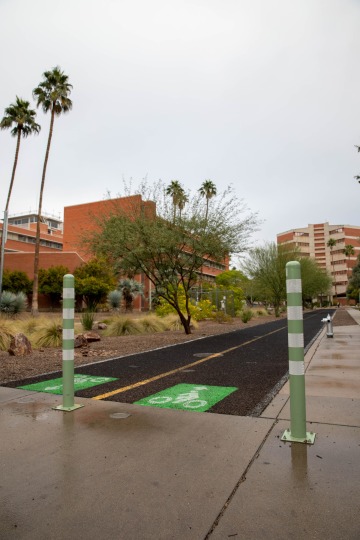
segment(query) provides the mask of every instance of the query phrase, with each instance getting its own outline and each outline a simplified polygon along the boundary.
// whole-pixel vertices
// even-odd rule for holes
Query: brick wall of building
[[[61,265],[67,267],[71,273],[85,261],[75,252],[62,252],[56,253],[40,252],[39,257],[39,268],[47,269],[53,266],[57,266]],[[33,279],[34,273],[34,257],[33,253],[18,252],[16,253],[5,253],[4,258],[4,268],[11,271],[18,270],[24,271],[30,279]]]
[[[88,260],[93,256],[89,252],[84,243],[84,237],[88,237],[89,233],[96,230],[97,226],[97,221],[103,217],[107,217],[120,211],[131,215],[138,212],[142,209],[148,216],[155,215],[156,209],[155,203],[151,201],[142,201],[141,195],[135,195],[133,196],[106,200],[70,206],[64,208],[64,219],[63,248],[65,251],[73,250],[77,251],[84,259]]]

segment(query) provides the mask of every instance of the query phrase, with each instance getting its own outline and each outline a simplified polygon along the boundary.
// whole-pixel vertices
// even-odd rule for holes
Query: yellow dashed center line
[[[162,373],[153,377],[138,382],[100,395],[95,396],[91,399],[100,400],[105,399],[114,395],[125,392],[150,383],[180,372],[183,370],[196,366],[214,358],[220,357],[227,353],[235,350],[264,338],[270,335],[285,329],[285,327],[275,330],[241,344],[210,355],[206,357],[170,371]]]

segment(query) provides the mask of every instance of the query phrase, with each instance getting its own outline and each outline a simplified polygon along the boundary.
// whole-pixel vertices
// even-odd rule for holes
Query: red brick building
[[[150,217],[156,215],[156,204],[152,201],[143,201],[141,195],[132,196],[64,207],[64,223],[53,216],[43,216],[40,226],[41,231],[40,250],[40,268],[47,269],[52,266],[62,265],[68,267],[71,273],[79,266],[90,259],[93,255],[87,251],[82,237],[97,228],[97,220],[103,216],[109,216],[120,208],[130,213],[143,212]],[[30,279],[33,279],[34,256],[37,218],[36,214],[26,214],[9,217],[8,234],[5,249],[4,269],[12,270],[21,270],[26,272]],[[218,274],[229,269],[229,259],[221,263],[206,260],[202,269],[202,279],[213,281]],[[136,299],[135,308],[142,309],[148,309],[148,301],[151,291],[151,285],[145,275],[140,275],[135,278],[144,284],[145,299],[140,297]]]
[[[137,212],[141,212],[150,217],[156,215],[156,204],[152,201],[143,201],[141,195],[135,195],[133,196],[100,201],[65,207],[64,210],[64,223],[63,246],[64,251],[69,252],[75,251],[80,254],[84,260],[88,260],[92,255],[88,253],[82,239],[90,231],[96,229],[96,221],[104,215],[109,215],[116,212],[119,208],[123,211],[127,211],[130,215]],[[229,269],[229,258],[222,263],[212,261],[204,261],[204,265],[202,269],[202,279],[205,280],[213,281],[218,274]],[[148,299],[151,293],[151,284],[147,278],[143,275],[139,275],[135,278],[140,281],[144,286],[144,292],[145,298],[137,297],[135,307],[141,309],[148,309]]]

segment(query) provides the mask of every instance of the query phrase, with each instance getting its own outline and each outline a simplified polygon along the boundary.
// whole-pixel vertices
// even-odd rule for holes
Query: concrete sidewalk
[[[334,328],[334,339],[328,339],[324,331],[308,352],[306,377],[308,429],[317,433],[314,446],[284,443],[279,438],[290,425],[288,385],[284,387],[259,418],[240,417],[160,409],[76,398],[86,406],[69,414],[50,408],[61,403],[62,397],[0,387],[0,539],[100,539],[149,540],[225,538],[254,539],[285,539],[291,535],[296,538],[358,539],[360,535],[360,312],[348,310],[358,324]]]

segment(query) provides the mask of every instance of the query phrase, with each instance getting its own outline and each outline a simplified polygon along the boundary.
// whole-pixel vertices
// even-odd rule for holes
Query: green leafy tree
[[[273,304],[276,316],[280,316],[280,306],[286,299],[286,264],[291,261],[298,260],[300,256],[298,249],[290,246],[278,245],[272,242],[270,242],[261,247],[257,247],[250,251],[249,259],[243,263],[243,270],[253,279],[254,290],[255,294],[263,301]]]
[[[320,296],[322,304],[322,297],[330,292],[332,281],[332,279],[328,272],[320,268],[314,259],[306,257],[302,257],[300,260],[301,268],[302,290],[303,303],[312,302],[313,298]]]
[[[11,292],[15,294],[22,292],[26,294],[30,293],[32,289],[32,282],[24,271],[15,271],[5,270],[3,277],[3,289]]]
[[[39,269],[39,292],[50,296],[52,306],[56,305],[59,301],[63,293],[63,279],[64,275],[69,274],[69,269],[62,265],[57,266],[53,266],[47,269]]]
[[[245,293],[244,291],[246,284],[249,280],[240,270],[229,270],[222,273],[216,276],[215,281],[218,288],[229,291],[232,291],[234,296],[234,306],[235,312],[238,312],[242,307],[245,297]]]
[[[4,262],[3,257],[6,239],[4,233],[7,223],[7,217],[15,176],[18,161],[21,139],[27,137],[32,134],[38,134],[41,128],[40,125],[35,122],[36,112],[30,108],[30,103],[16,96],[16,101],[5,109],[5,113],[0,123],[0,130],[11,129],[11,135],[17,138],[15,155],[10,183],[4,213],[4,221],[1,245],[1,254],[0,289],[0,295],[1,297],[2,286],[3,266]]]
[[[82,265],[75,269],[74,273],[75,283],[75,290],[77,295],[83,297],[88,309],[95,310],[98,304],[105,300],[109,292],[115,288],[116,281],[114,272],[105,259],[98,258],[94,258],[87,263]]]
[[[174,223],[172,209],[168,210],[168,206],[158,206],[158,215],[148,216],[141,210],[141,205],[130,209],[118,209],[112,215],[104,216],[97,222],[98,230],[91,233],[83,240],[96,254],[104,256],[115,264],[121,275],[133,276],[140,272],[144,273],[153,284],[157,297],[162,298],[175,309],[187,334],[191,333],[190,289],[196,284],[203,265],[208,260],[222,262],[231,253],[241,253],[246,249],[250,234],[254,231],[258,222],[256,215],[252,214],[242,217],[246,209],[229,187],[222,195],[216,205],[209,211],[208,220],[204,223],[201,201],[198,194],[190,199],[179,226]],[[179,291],[181,285],[185,298],[185,310],[181,309],[179,303]]]
[[[352,268],[352,274],[350,278],[347,290],[347,297],[356,301],[360,303],[360,296],[359,298],[360,290],[360,255],[359,255],[357,260],[357,264]]]
[[[37,103],[37,107],[41,106],[44,113],[50,112],[50,123],[49,132],[43,168],[40,190],[36,234],[34,265],[33,296],[32,301],[32,315],[38,315],[39,260],[40,242],[40,226],[42,210],[42,204],[46,173],[53,132],[55,116],[59,116],[70,111],[72,107],[72,102],[69,96],[71,92],[72,86],[68,81],[68,77],[58,66],[49,71],[44,72],[43,76],[43,80],[33,91],[33,96]]]
[[[217,189],[215,184],[210,180],[205,180],[201,186],[199,190],[200,196],[205,197],[206,203],[205,221],[206,219],[207,221],[210,199],[217,195]]]
[[[315,260],[307,257],[302,257],[300,251],[295,246],[277,245],[274,243],[267,243],[262,247],[258,247],[251,251],[249,260],[244,263],[244,270],[252,277],[255,291],[259,298],[273,304],[276,316],[279,316],[281,303],[286,300],[286,264],[291,261],[299,261],[301,266],[302,291],[303,301],[309,300],[318,295],[323,295],[327,293],[331,284],[331,278],[328,273],[322,270],[317,264]]]

